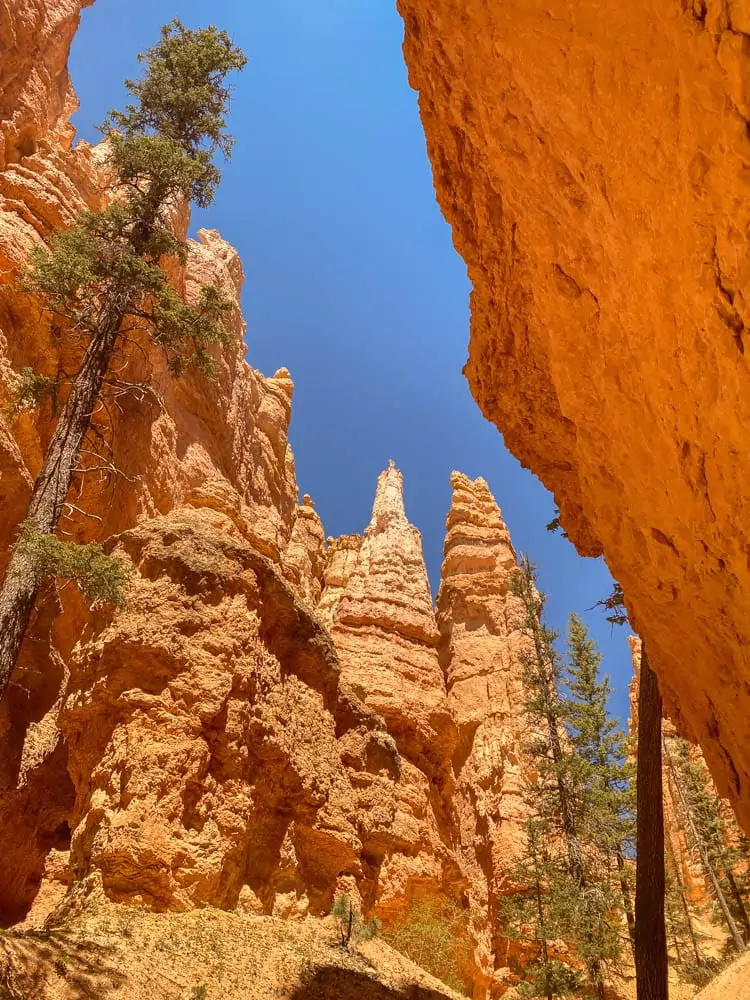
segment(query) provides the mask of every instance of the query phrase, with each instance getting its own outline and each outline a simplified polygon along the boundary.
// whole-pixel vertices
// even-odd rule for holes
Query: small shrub
[[[11,389],[9,401],[4,409],[7,417],[14,418],[22,411],[35,408],[41,404],[43,400],[53,392],[55,385],[54,381],[48,377],[36,374],[31,367],[23,367],[17,377]]]
[[[679,976],[686,982],[701,988],[709,984],[718,974],[725,967],[725,963],[716,958],[706,957],[701,962],[681,963],[678,967]]]
[[[86,597],[92,600],[101,600],[120,608],[125,606],[125,592],[130,569],[126,563],[114,557],[107,556],[98,543],[78,544],[59,540],[56,536],[37,532],[28,521],[21,528],[18,544],[31,559],[36,569],[43,575],[72,580]]]
[[[473,945],[469,932],[466,914],[453,902],[443,897],[425,897],[413,900],[408,908],[397,921],[383,932],[384,940],[429,973],[453,989],[468,994],[470,987],[470,972],[473,962]]]
[[[356,909],[347,895],[343,894],[336,897],[333,904],[331,912],[337,921],[341,947],[348,948],[352,939],[356,941],[363,941],[370,940],[378,934],[380,929],[380,922],[376,917],[372,917],[365,921]]]
[[[206,1000],[207,996],[207,986],[204,984],[203,984],[193,987],[191,995],[191,1000]]]

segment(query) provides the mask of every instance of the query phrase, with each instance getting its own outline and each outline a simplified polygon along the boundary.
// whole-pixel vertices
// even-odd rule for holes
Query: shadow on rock
[[[389,988],[366,975],[352,970],[336,968],[325,968],[309,973],[291,995],[290,1000],[451,1000],[451,994],[415,985],[407,986],[399,989]]]
[[[56,988],[55,994],[74,1000],[91,1000],[105,997],[119,988],[127,978],[114,966],[118,956],[116,949],[97,942],[81,940],[62,930],[3,936],[0,940],[0,1000],[43,1000],[50,995],[50,989]]]

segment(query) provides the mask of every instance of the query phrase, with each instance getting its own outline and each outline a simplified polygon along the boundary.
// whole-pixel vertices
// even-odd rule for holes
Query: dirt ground
[[[254,917],[208,908],[181,914],[160,914],[102,902],[53,931],[6,932],[0,935],[0,999],[5,1000],[229,1000],[460,1000],[459,996],[379,940],[369,941],[347,952],[338,944],[333,920],[290,922],[267,917]]]

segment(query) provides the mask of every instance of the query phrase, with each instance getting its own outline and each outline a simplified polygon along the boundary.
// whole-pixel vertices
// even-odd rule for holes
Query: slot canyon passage
[[[173,288],[189,303],[208,285],[230,301],[233,344],[215,348],[217,368],[209,384],[197,371],[175,378],[161,350],[143,340],[127,345],[122,360],[131,383],[149,379],[154,393],[123,394],[108,413],[113,479],[77,483],[65,538],[99,542],[129,569],[125,607],[90,602],[75,586],[45,584],[0,709],[0,995],[16,998],[392,998],[513,997],[533,953],[509,933],[503,907],[515,890],[530,818],[525,675],[531,646],[517,579],[523,564],[501,512],[512,508],[526,543],[525,511],[554,511],[539,489],[520,500],[478,462],[466,430],[445,445],[461,472],[442,469],[444,504],[397,458],[418,418],[379,381],[372,396],[390,439],[387,454],[364,464],[340,450],[324,502],[301,493],[316,462],[329,480],[333,454],[363,426],[355,410],[335,412],[335,365],[304,372],[332,399],[332,448],[313,440],[305,419],[291,426],[295,386],[285,366],[266,377],[250,365],[264,329],[244,329],[243,262],[201,209],[196,229],[179,205],[171,223],[190,251],[168,271]],[[552,492],[564,532],[582,556],[602,557],[623,589],[631,626],[644,641],[665,702],[665,849],[703,955],[727,957],[728,937],[697,854],[674,762],[682,753],[720,807],[732,851],[750,831],[750,520],[743,457],[750,396],[746,367],[750,151],[750,4],[743,0],[634,0],[629,4],[548,0],[398,0],[408,80],[416,92],[438,202],[472,282],[467,377],[475,401],[517,459]],[[82,350],[20,278],[35,248],[86,210],[101,211],[113,202],[108,147],[76,138],[69,56],[84,8],[106,26],[114,0],[0,0],[0,575],[4,575],[57,417],[56,400],[13,411],[11,394],[25,368],[58,379],[79,365]],[[351,949],[338,947],[333,909],[340,898],[381,923],[381,934]],[[750,960],[744,955],[705,988],[705,1000],[750,998]],[[570,552],[571,575],[599,574],[578,611],[589,611],[610,578]],[[636,996],[628,962],[606,985],[611,1000]],[[430,387],[432,358],[394,352],[395,357]],[[670,970],[670,996],[687,1000],[702,985]],[[192,23],[203,11],[159,0],[159,14]],[[305,476],[297,474],[289,438],[303,440]],[[553,611],[566,599],[566,584],[550,573]],[[329,538],[325,504],[346,529]],[[367,484],[349,495],[344,480],[356,473]],[[640,669],[641,640],[630,639],[635,673]],[[465,328],[451,322],[450,337],[464,348]],[[443,938],[451,969],[435,963]],[[359,288],[354,269],[335,281]],[[555,954],[577,965],[564,941]]]

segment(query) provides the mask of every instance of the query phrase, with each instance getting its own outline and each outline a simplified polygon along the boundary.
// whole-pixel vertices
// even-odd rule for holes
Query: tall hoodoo
[[[347,536],[329,541],[324,589],[320,604],[320,616],[328,626],[338,654],[343,680],[383,719],[401,754],[401,777],[395,788],[395,811],[390,842],[383,855],[379,871],[378,901],[380,913],[386,920],[404,910],[415,891],[457,897],[464,880],[454,848],[456,837],[451,762],[457,731],[449,709],[445,681],[438,657],[438,632],[419,531],[406,519],[402,475],[393,462],[379,475],[371,519],[362,536]]]
[[[475,934],[479,942],[476,959],[488,985],[501,986],[502,972],[495,974],[495,955],[502,953],[496,918],[498,899],[505,889],[504,876],[523,838],[522,825],[529,812],[523,801],[520,749],[523,743],[523,684],[518,652],[526,639],[519,630],[518,600],[509,590],[510,577],[517,568],[516,557],[506,525],[486,482],[454,472],[451,477],[453,496],[447,524],[441,583],[437,601],[441,661],[445,670],[450,708],[458,727],[458,742],[454,758],[456,804],[460,833],[460,855],[470,880]]]
[[[406,518],[403,496],[403,477],[393,462],[379,475],[371,519],[364,532],[357,558],[332,614],[332,633],[341,660],[344,676],[364,691],[367,704],[384,717],[402,753],[425,771],[439,770],[450,757],[455,733],[447,708],[445,684],[437,657],[438,632],[419,531]]]

